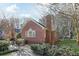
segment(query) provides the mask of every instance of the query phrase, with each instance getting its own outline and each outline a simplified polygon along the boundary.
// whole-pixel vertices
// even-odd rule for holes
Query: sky
[[[4,14],[6,17],[10,17],[13,16],[21,18],[26,17],[30,17],[37,20],[39,19],[41,14],[41,10],[38,10],[41,8],[37,7],[37,5],[33,3],[0,3],[0,17],[3,17]],[[19,20],[22,21],[24,20]]]

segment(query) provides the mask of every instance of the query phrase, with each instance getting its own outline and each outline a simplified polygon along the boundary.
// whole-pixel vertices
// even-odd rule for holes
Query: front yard
[[[65,40],[67,39],[60,41],[56,44],[58,45],[55,45],[52,49],[53,44],[52,46],[48,44],[45,43],[41,44],[34,44],[28,45],[28,44],[23,46],[19,46],[19,50],[14,52],[4,54],[4,55],[9,56],[33,56],[38,55],[43,56],[41,55],[46,56],[46,55],[49,56],[62,56],[63,55],[67,56],[71,55],[69,56],[74,55],[78,55],[79,57],[79,46],[77,44],[76,40]]]
[[[77,44],[76,40],[63,40],[57,43],[59,44],[56,45],[61,46],[68,46],[75,50],[75,51],[79,52],[79,46]]]
[[[31,47],[31,48],[34,52],[34,53],[45,56],[79,56],[79,46],[77,44],[76,40],[63,40],[61,42],[60,40],[57,44],[57,45],[52,46],[54,45],[50,46],[49,44],[33,44]]]

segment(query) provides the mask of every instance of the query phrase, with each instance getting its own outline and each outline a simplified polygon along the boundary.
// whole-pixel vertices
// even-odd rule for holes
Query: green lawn
[[[79,52],[79,47],[76,41],[77,40],[63,40],[59,42],[58,45],[61,46],[68,46],[75,50],[77,52]]]

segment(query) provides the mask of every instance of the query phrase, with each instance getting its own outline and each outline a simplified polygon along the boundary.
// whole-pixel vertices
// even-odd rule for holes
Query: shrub
[[[28,44],[28,40],[24,40],[24,44]]]
[[[9,42],[5,40],[0,40],[0,51],[8,50]]]
[[[1,50],[0,55],[6,55],[6,54],[18,51],[19,50],[4,50],[6,51],[2,51]]]
[[[47,51],[47,50],[51,48],[52,47],[48,44],[42,43],[44,44],[33,44],[31,45],[31,49],[37,54],[42,55],[46,55]]]
[[[67,46],[57,47],[56,46],[52,47],[51,45],[47,44],[35,44],[31,45],[31,49],[35,52],[34,53],[41,55],[50,56],[72,56],[79,55],[79,53],[76,53],[72,48]]]
[[[0,40],[6,40],[4,38],[0,38]]]
[[[9,53],[17,51],[18,50],[9,50],[8,48],[10,43],[8,42],[10,41],[4,40],[0,40],[0,55],[4,55]]]
[[[68,47],[65,46],[61,46],[63,47],[58,47],[60,48],[56,49],[55,48],[54,55],[59,56],[72,56],[76,55],[76,53],[72,48],[67,46]]]
[[[17,39],[21,38],[21,33],[18,33],[17,35]]]
[[[17,44],[19,45],[24,44],[24,39],[17,39],[16,41],[16,45]]]

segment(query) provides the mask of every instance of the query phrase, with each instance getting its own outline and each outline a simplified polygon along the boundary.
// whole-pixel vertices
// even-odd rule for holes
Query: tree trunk
[[[77,43],[79,47],[79,31],[77,34]]]
[[[77,41],[76,39],[78,46],[79,44],[79,33],[78,26],[78,22],[77,17],[75,20],[74,18],[75,26],[76,37]]]

